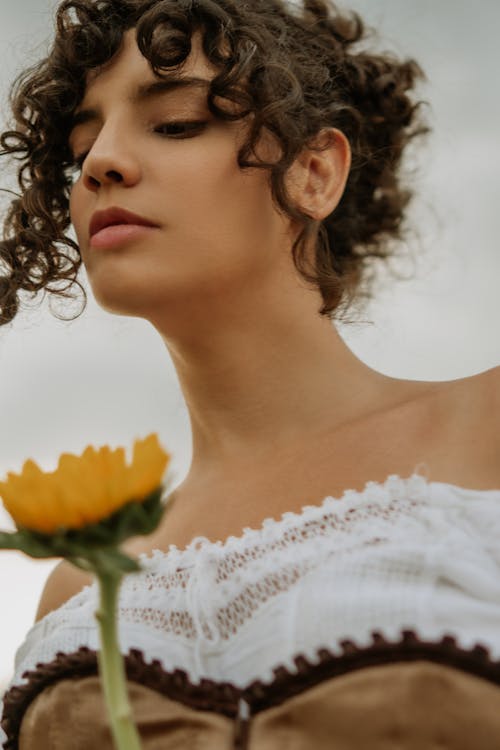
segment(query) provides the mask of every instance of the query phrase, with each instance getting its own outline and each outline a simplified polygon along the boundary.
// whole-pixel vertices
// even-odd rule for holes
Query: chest
[[[368,482],[384,483],[389,475],[394,474],[404,478],[418,472],[430,481],[442,482],[479,490],[500,487],[500,462],[496,454],[496,440],[486,418],[487,402],[480,389],[443,388],[425,398],[339,431],[304,442],[294,450],[254,463],[250,460],[238,470],[229,470],[223,476],[213,477],[207,474],[200,480],[186,479],[172,494],[168,510],[158,530],[151,537],[133,540],[128,544],[131,552],[149,552],[152,548],[167,549],[170,543],[182,548],[197,536],[204,536],[212,541],[223,540],[230,536],[240,536],[245,527],[259,528],[266,518],[278,519],[286,512],[300,512],[305,505],[317,505],[328,495],[339,499],[347,489],[362,491]]]

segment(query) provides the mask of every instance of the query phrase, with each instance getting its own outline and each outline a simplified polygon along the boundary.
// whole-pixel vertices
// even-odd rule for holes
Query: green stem
[[[126,675],[123,657],[119,649],[117,633],[117,609],[118,595],[122,577],[122,573],[108,573],[98,572],[98,577],[100,593],[100,608],[96,613],[99,629],[101,647],[98,652],[98,662],[110,724],[115,744],[117,750],[141,750],[140,738],[136,727],[134,723],[128,697]]]

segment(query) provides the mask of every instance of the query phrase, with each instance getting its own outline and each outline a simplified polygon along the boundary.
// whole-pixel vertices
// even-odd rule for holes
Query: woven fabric
[[[374,629],[394,639],[406,628],[412,628],[424,638],[438,638],[450,633],[464,648],[480,643],[489,649],[492,658],[500,658],[500,490],[472,490],[434,481],[415,474],[405,479],[391,474],[384,483],[368,482],[362,491],[348,490],[339,498],[330,497],[297,513],[285,513],[280,520],[267,519],[259,529],[245,529],[242,535],[217,543],[198,537],[183,551],[174,547],[140,556],[143,572],[126,577],[119,595],[119,645],[124,653],[138,647],[148,660],[158,659],[165,670],[183,669],[194,683],[204,678],[229,682],[242,688],[253,680],[270,680],[277,665],[294,670],[294,657],[300,653],[313,660],[319,648],[335,650],[344,638],[366,646]],[[97,607],[97,587],[88,586],[33,627],[18,650],[12,685],[23,685],[23,673],[40,662],[49,663],[58,652],[72,653],[82,646],[99,648],[94,614]]]

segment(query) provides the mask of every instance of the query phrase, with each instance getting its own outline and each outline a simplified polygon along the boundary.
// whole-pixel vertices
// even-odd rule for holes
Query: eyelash
[[[155,128],[154,132],[164,136],[180,140],[186,138],[193,137],[188,135],[175,135],[159,132],[163,129],[168,128],[184,128],[188,132],[194,131],[195,135],[199,131],[203,130],[208,123],[205,121],[176,121],[164,123]],[[90,152],[88,151],[73,159],[73,167],[81,169],[85,160]]]

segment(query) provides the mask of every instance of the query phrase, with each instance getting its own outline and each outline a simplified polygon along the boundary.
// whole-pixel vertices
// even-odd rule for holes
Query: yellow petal
[[[90,468],[82,459],[70,454],[62,454],[59,460],[58,479],[60,485],[68,498],[77,506],[81,517],[80,525],[84,525],[97,522],[101,517],[100,513],[102,492],[101,488]]]
[[[155,433],[142,440],[136,440],[134,444],[132,465],[127,467],[124,447],[113,450],[108,446],[103,446],[98,450],[89,445],[79,457],[65,452],[60,456],[57,469],[50,473],[44,473],[32,459],[26,461],[20,475],[9,473],[6,482],[0,482],[0,494],[5,506],[17,525],[45,533],[52,533],[59,529],[77,529],[103,520],[130,501],[140,502],[161,484],[165,469],[170,460],[170,455],[164,452]]]
[[[136,440],[134,444],[133,457],[131,469],[131,488],[134,498],[138,498],[145,497],[160,485],[166,467],[170,460],[170,456],[164,452],[159,443],[157,434],[149,435],[144,441]]]
[[[21,475],[8,474],[8,484],[2,486],[5,506],[17,525],[44,531],[53,529],[56,516],[50,489],[47,485],[46,477],[36,464],[31,461],[27,461],[24,466]]]
[[[128,499],[130,495],[129,480],[129,474],[126,465],[126,457],[124,448],[118,448],[110,455],[111,473],[109,483],[109,498],[110,508],[113,512],[124,504],[124,498]]]
[[[4,507],[11,516],[17,526],[26,526],[32,515],[36,516],[36,509],[32,507],[31,498],[28,497],[20,478],[15,475],[9,473],[8,477],[8,481],[0,484],[0,495],[3,501]]]

